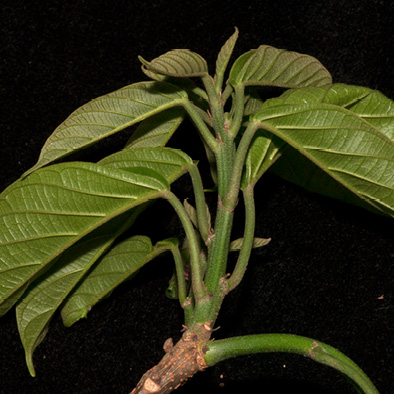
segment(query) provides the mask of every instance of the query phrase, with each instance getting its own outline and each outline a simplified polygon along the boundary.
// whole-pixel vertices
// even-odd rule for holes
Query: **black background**
[[[318,58],[332,73],[334,81],[362,85],[377,89],[394,99],[393,49],[394,43],[391,27],[394,20],[394,7],[392,1],[253,1],[235,2],[213,1],[102,1],[98,0],[54,1],[2,0],[0,6],[0,148],[0,184],[3,189],[36,162],[41,147],[53,129],[75,109],[93,98],[144,78],[136,55],[151,59],[173,48],[188,48],[206,57],[212,71],[218,50],[237,26],[241,33],[233,58],[264,43],[309,54]],[[219,338],[250,333],[281,332],[311,336],[340,349],[360,365],[375,383],[382,394],[394,393],[394,267],[393,221],[311,194],[269,175],[257,188],[258,222],[257,235],[273,238],[269,246],[254,252],[247,275],[240,287],[226,298],[215,336]],[[53,319],[46,339],[36,350],[34,358],[38,376],[33,379],[28,374],[12,310],[0,320],[0,393],[129,393],[143,372],[161,359],[163,341],[170,336],[178,339],[183,317],[177,302],[167,299],[164,293],[171,271],[171,257],[163,256],[147,266],[134,281],[121,286],[111,297],[95,307],[87,319],[70,328],[64,328],[58,315]],[[224,362],[195,377],[180,393],[220,393],[249,392],[285,394],[295,392],[337,394],[353,393],[352,388],[337,372],[306,359],[290,355],[256,355]],[[158,202],[144,218],[141,233],[149,234],[156,240],[180,233],[180,225],[167,205]],[[172,146],[183,146],[192,156],[199,153],[186,123],[175,136]],[[91,157],[120,146],[124,137],[118,137],[113,144],[90,153]],[[189,186],[178,183],[173,188],[182,198],[190,194]]]

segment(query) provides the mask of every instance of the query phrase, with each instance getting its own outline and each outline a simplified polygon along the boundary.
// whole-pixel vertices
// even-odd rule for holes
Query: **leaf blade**
[[[179,77],[183,78],[204,76],[208,74],[208,67],[205,59],[198,54],[187,49],[175,49],[164,54],[156,58],[149,62],[140,57],[140,60],[146,69],[155,73],[172,77]]]
[[[61,124],[55,130],[43,146],[40,156],[36,165],[26,172],[24,176],[43,166],[67,156],[73,152],[87,147],[126,128],[162,111],[178,106],[180,101],[184,100],[187,96],[186,92],[170,84],[163,82],[140,82],[123,88],[93,100],[77,109]]]
[[[69,296],[61,308],[61,315],[65,326],[69,327],[81,318],[86,318],[88,313],[94,305],[107,296],[121,283],[128,279],[139,270],[142,266],[167,249],[168,248],[153,248],[150,239],[144,236],[134,236],[117,244],[95,264],[89,272]]]
[[[217,88],[220,88],[222,83],[224,74],[233,51],[238,38],[239,32],[237,28],[235,28],[235,32],[233,34],[225,43],[221,49],[218,55],[216,62],[215,80]]]
[[[151,175],[142,175],[114,169],[90,163],[66,163],[44,168],[13,184],[2,193],[0,201],[0,280],[3,285],[0,290],[0,304],[6,301],[22,287],[37,276],[68,248],[92,231],[117,216],[159,195],[160,191],[168,189],[168,183],[157,177],[153,171]]]
[[[321,86],[331,84],[332,80],[330,75],[326,68],[316,59],[311,56],[291,51],[287,51],[278,49],[267,45],[263,45],[258,48],[246,53],[236,60],[230,72],[229,82],[234,86],[238,84],[251,85],[276,86],[290,88],[309,86]]]
[[[281,105],[265,108],[251,119],[264,123],[269,131],[278,136],[364,202],[387,214],[393,215],[394,211],[394,143],[384,134],[350,111],[331,104],[318,104],[314,103],[301,105]]]
[[[329,86],[319,87],[312,87],[289,90],[283,93],[280,97],[268,100],[264,103],[264,107],[275,105],[288,104],[296,104],[319,103],[333,104],[349,110],[356,114],[382,132],[390,139],[394,139],[394,102],[378,91],[360,86],[337,83]]]
[[[171,111],[165,111],[147,119],[141,122],[131,136],[125,145],[125,149],[145,147],[159,147],[165,146],[168,141],[184,119],[185,113],[183,109],[175,109]]]
[[[193,163],[192,159],[185,153],[177,149],[162,147],[156,147],[154,148],[140,148],[130,149],[118,152],[103,159],[98,164],[118,169],[136,168],[141,167],[148,168],[162,175],[170,184],[172,182],[187,171],[187,167]]]

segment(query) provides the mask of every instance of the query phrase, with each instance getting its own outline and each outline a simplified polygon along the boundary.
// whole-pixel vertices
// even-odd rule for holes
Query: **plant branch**
[[[201,266],[199,261],[200,251],[199,242],[191,221],[184,207],[177,197],[170,191],[168,189],[162,193],[163,198],[167,199],[173,207],[181,221],[187,237],[189,246],[191,271],[192,275],[192,288],[196,301],[205,297],[207,293],[203,280]]]
[[[205,356],[205,360],[208,366],[212,366],[219,362],[232,357],[246,355],[255,353],[282,352],[298,354],[308,357],[317,362],[333,367],[345,375],[351,382],[356,389],[366,394],[379,394],[376,388],[366,375],[352,360],[336,349],[324,343],[305,337],[287,334],[262,334],[258,335],[253,335],[243,336],[208,342],[208,350]]]
[[[231,135],[235,138],[235,137],[239,131],[240,127],[242,123],[244,112],[245,99],[244,92],[244,86],[243,84],[239,84],[235,86],[234,98],[233,105],[234,113],[231,125],[230,127],[230,131]]]
[[[207,92],[208,96],[212,119],[213,128],[215,130],[218,142],[218,148],[214,151],[216,159],[218,174],[218,183],[219,195],[223,198],[227,189],[228,180],[230,175],[232,161],[233,163],[234,145],[233,138],[229,132],[227,123],[224,115],[223,104],[220,93],[216,91],[214,82],[210,76],[203,76],[202,81]]]
[[[233,91],[233,87],[229,84],[227,84],[223,92],[222,93],[222,100],[223,104],[226,103],[227,99],[231,96],[231,94]]]
[[[202,118],[200,116],[197,109],[195,107],[189,100],[183,100],[182,105],[190,117],[200,133],[204,141],[209,147],[213,152],[217,151],[219,143],[213,135]]]
[[[249,124],[244,133],[238,146],[230,177],[228,189],[225,200],[223,202],[224,206],[230,209],[235,207],[237,200],[239,192],[243,168],[246,156],[248,152],[249,146],[257,130],[261,128],[261,124],[259,122],[255,122]]]
[[[187,325],[191,317],[192,310],[191,310],[193,306],[191,302],[187,296],[187,289],[185,277],[185,265],[180,252],[178,245],[171,245],[170,249],[172,253],[174,258],[176,274],[178,290],[178,296],[181,306],[184,310],[185,318],[185,324]]]
[[[187,167],[192,181],[196,207],[198,226],[201,236],[206,244],[209,236],[209,222],[207,209],[204,190],[202,181],[200,173],[196,164],[194,163]]]
[[[219,197],[215,227],[214,240],[213,238],[212,247],[208,262],[208,268],[205,280],[206,285],[209,290],[215,292],[219,284],[220,279],[225,275],[226,269],[233,217],[233,213],[237,203],[239,192],[242,173],[244,163],[248,150],[249,145],[255,133],[260,127],[260,123],[253,123],[248,126],[243,135],[236,153],[228,185],[228,189],[223,201],[219,193]]]
[[[233,273],[227,281],[228,289],[229,292],[239,285],[242,279],[246,270],[247,266],[253,246],[255,225],[255,214],[254,193],[253,186],[250,185],[243,190],[244,201],[245,207],[245,225],[243,241],[235,267]]]

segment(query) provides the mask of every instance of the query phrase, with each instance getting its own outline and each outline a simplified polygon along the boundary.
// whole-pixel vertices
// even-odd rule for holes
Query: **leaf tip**
[[[26,362],[28,369],[29,372],[32,377],[36,377],[36,374],[33,362],[32,356],[32,352],[28,351],[30,352],[26,352]]]
[[[142,64],[144,66],[148,67],[150,63],[142,57],[143,56],[138,55],[138,59]]]

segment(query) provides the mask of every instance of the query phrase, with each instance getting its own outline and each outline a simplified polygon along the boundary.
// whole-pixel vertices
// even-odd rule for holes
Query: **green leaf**
[[[258,113],[252,117],[252,121],[261,122],[263,127],[290,145],[341,185],[363,201],[379,211],[390,215],[394,214],[394,142],[383,133],[351,111],[342,108],[331,104],[317,104],[313,103],[301,105],[281,105],[264,108]]]
[[[28,287],[30,283],[31,282],[27,282],[22,286],[21,286],[19,290],[15,292],[12,296],[8,297],[0,306],[0,317],[2,316],[15,305],[15,304],[22,296]]]
[[[363,87],[338,83],[330,86],[320,87],[312,87],[288,90],[279,97],[268,100],[264,103],[264,107],[286,104],[327,103],[328,104],[334,104],[347,109],[356,114],[385,134],[389,139],[394,139],[394,102],[378,91]]]
[[[105,224],[65,251],[45,274],[36,280],[21,299],[16,308],[16,317],[21,341],[25,350],[26,360],[30,374],[35,377],[35,372],[32,358],[34,349],[41,343],[45,336],[50,322],[54,314],[63,301],[95,262],[108,249],[115,239],[133,223],[139,212],[138,208],[131,214],[127,213]]]
[[[166,296],[170,299],[179,299],[178,283],[176,269],[174,266],[174,272],[169,281],[168,286],[165,292]],[[170,250],[173,252],[179,248],[179,242],[177,238],[169,238],[158,242],[155,246],[156,248],[161,247],[165,250]],[[181,271],[184,272],[184,270]],[[174,257],[174,252],[173,255]]]
[[[250,145],[245,161],[244,171],[243,172],[241,182],[241,189],[245,189],[249,185],[257,182],[264,173],[274,164],[280,153],[280,150],[284,144],[283,141],[264,130],[257,130]]]
[[[168,141],[172,136],[182,122],[184,118],[185,113],[183,109],[174,108],[172,111],[166,111],[155,115],[141,122],[136,129],[125,145],[125,149],[145,147],[160,147],[165,146]]]
[[[239,33],[237,28],[235,28],[235,32],[233,34],[226,42],[221,49],[218,55],[216,62],[216,67],[215,78],[217,87],[221,87],[221,85],[223,80],[223,76],[227,67],[229,61],[233,52]]]
[[[334,84],[326,87],[313,87],[289,90],[283,93],[280,97],[268,100],[264,103],[264,107],[287,104],[327,103],[338,105],[351,111],[378,129],[389,138],[393,140],[394,132],[394,107],[393,102],[378,91],[358,86],[342,84]],[[272,168],[273,172],[285,179],[301,186],[308,190],[344,201],[348,203],[359,205],[370,210],[371,206],[358,198],[346,188],[334,179],[295,149],[288,146],[281,150],[281,157]]]
[[[165,292],[166,297],[173,300],[178,299],[179,296],[177,279],[176,272],[174,272],[169,281],[168,286]]]
[[[82,238],[111,219],[151,199],[159,197],[160,191],[169,189],[169,185],[151,169],[150,175],[143,175],[90,163],[69,163],[55,165],[41,169],[27,177],[14,183],[0,195],[0,281],[2,285],[0,289],[0,305],[6,302],[28,282],[42,274],[57,257]]]
[[[234,86],[238,84],[251,85],[274,86],[290,88],[309,86],[321,86],[333,83],[332,82],[331,76],[324,66],[316,59],[310,56],[275,48],[267,45],[263,45],[256,49],[249,51],[236,60],[230,72],[229,82]]]
[[[162,82],[140,82],[123,88],[94,100],[84,105],[75,111],[60,125],[56,129],[43,146],[39,159],[36,165],[24,174],[26,175],[41,167],[66,156],[77,150],[85,148],[101,140],[162,111],[179,105],[182,100],[186,99],[187,95],[183,90],[170,84]]]
[[[153,248],[150,239],[144,236],[134,236],[117,244],[94,265],[89,272],[69,296],[65,302],[61,309],[61,316],[66,327],[70,326],[82,318],[86,318],[88,313],[94,305],[110,294],[115,288],[133,275],[144,265],[156,256],[164,251],[168,250],[168,247],[157,247]]]
[[[185,199],[183,204],[189,218],[193,224],[195,228],[198,228],[198,224],[197,215],[196,209]]]
[[[131,149],[115,153],[105,158],[98,163],[104,166],[118,169],[137,168],[147,168],[153,170],[165,178],[167,182],[171,183],[185,173],[188,167],[193,164],[192,160],[188,155],[177,149],[162,147],[155,148],[141,148]]]
[[[253,239],[253,248],[257,248],[265,246],[271,241],[271,238],[259,238],[257,237]],[[241,249],[243,242],[243,238],[240,238],[235,240],[230,243],[230,251],[237,251]]]
[[[198,54],[186,49],[177,49],[168,52],[149,62],[140,57],[139,58],[146,69],[162,75],[176,77],[196,77],[208,75],[208,67],[206,61]]]

